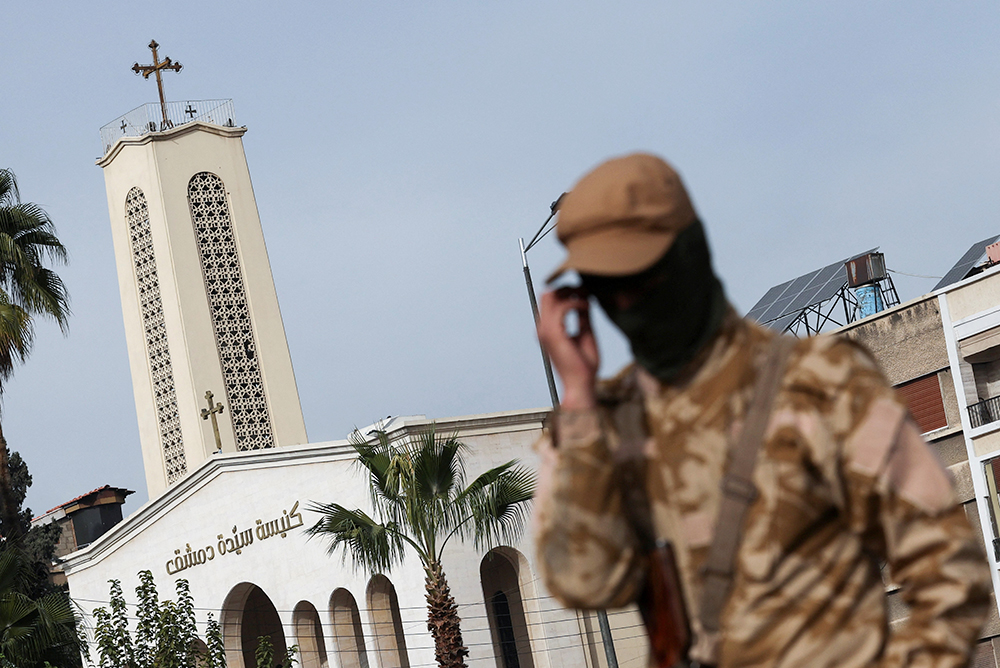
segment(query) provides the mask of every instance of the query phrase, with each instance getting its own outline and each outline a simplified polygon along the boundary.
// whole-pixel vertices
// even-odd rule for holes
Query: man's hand
[[[600,358],[597,343],[591,325],[588,297],[581,289],[564,287],[554,291],[548,291],[542,295],[538,327],[539,340],[564,384],[564,394],[560,406],[568,410],[594,408],[596,404],[594,389]],[[566,316],[574,310],[577,315],[579,330],[575,336],[570,336],[566,328]]]

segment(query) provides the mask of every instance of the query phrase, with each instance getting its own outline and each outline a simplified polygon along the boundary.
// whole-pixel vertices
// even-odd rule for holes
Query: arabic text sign
[[[283,510],[281,517],[265,522],[260,519],[256,520],[255,527],[241,530],[235,524],[232,528],[229,538],[223,532],[217,535],[218,542],[214,545],[210,543],[203,548],[193,549],[188,542],[183,553],[180,548],[174,550],[174,557],[167,560],[165,567],[168,575],[175,575],[186,569],[201,565],[228,554],[241,555],[242,551],[253,544],[256,538],[258,542],[277,536],[285,538],[290,530],[304,525],[301,513],[297,512],[299,505],[297,500],[289,510]]]

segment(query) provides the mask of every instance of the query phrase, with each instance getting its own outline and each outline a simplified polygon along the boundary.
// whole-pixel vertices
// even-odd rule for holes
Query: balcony
[[[1000,396],[995,396],[981,401],[973,405],[968,406],[971,427],[976,428],[1000,420]]]
[[[164,131],[194,121],[200,121],[230,127],[235,127],[235,116],[232,99],[226,100],[191,100],[166,103],[166,121],[164,121],[162,109],[158,103],[145,104],[131,111],[102,127],[100,132],[105,155],[120,137],[139,137],[153,132]]]

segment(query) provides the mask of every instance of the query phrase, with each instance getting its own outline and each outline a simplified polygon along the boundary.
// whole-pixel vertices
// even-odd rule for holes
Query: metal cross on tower
[[[161,75],[161,70],[167,69],[179,72],[182,68],[181,62],[174,63],[168,56],[161,62],[159,59],[157,49],[159,45],[154,39],[148,45],[152,51],[153,57],[153,65],[139,65],[137,61],[131,69],[137,74],[142,74],[144,79],[148,79],[151,74],[155,74],[161,107],[163,121],[161,129],[165,129],[171,126],[168,119]]]
[[[209,390],[205,394],[208,404],[208,409],[201,409],[201,416],[203,420],[207,420],[211,417],[214,434],[218,452],[222,452],[222,444],[216,415],[223,413],[224,407],[221,403],[213,403],[214,397],[213,393]]]

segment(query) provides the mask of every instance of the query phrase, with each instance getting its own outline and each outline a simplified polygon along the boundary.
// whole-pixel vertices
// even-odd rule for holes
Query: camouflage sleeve
[[[989,607],[990,576],[982,548],[954,494],[952,482],[904,408],[865,354],[856,350],[858,364],[838,402],[841,415],[849,415],[850,430],[843,441],[842,463],[847,505],[853,528],[864,536],[869,547],[886,560],[893,581],[901,585],[900,595],[910,611],[908,618],[892,628],[880,667],[887,668],[910,666],[956,667],[965,665]]]
[[[549,436],[544,436],[538,445],[542,461],[539,486],[535,507],[535,522],[538,556],[543,578],[550,592],[565,605],[576,608],[593,609],[623,606],[635,598],[644,577],[638,554],[636,540],[622,514],[620,493],[600,417],[596,411],[562,411],[555,416],[556,448]]]

